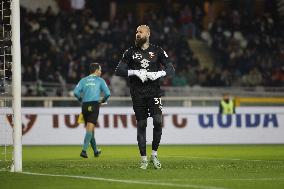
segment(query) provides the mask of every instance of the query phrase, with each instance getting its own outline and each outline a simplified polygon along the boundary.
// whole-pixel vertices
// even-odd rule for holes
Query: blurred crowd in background
[[[284,82],[284,41],[283,22],[281,25],[280,21],[273,17],[274,12],[265,12],[260,15],[255,15],[250,13],[245,10],[240,11],[236,10],[230,10],[226,12],[222,12],[212,24],[209,30],[209,35],[204,35],[204,39],[210,44],[215,55],[215,73],[209,77],[212,85],[216,84],[228,86],[283,86]],[[219,78],[223,78],[225,82],[219,81]]]
[[[176,69],[176,76],[162,80],[162,86],[284,86],[284,37],[283,26],[276,14],[269,9],[259,15],[249,12],[245,9],[225,10],[205,28],[203,22],[204,14],[204,7],[198,3],[181,3],[177,6],[172,6],[169,0],[158,8],[146,9],[142,18],[138,16],[134,10],[117,12],[113,19],[105,19],[97,15],[91,1],[80,0],[81,4],[74,4],[67,0],[62,0],[58,5],[60,9],[57,13],[50,7],[45,11],[38,9],[34,11],[29,11],[22,6],[21,11],[22,80],[26,83],[26,96],[45,95],[40,83],[56,83],[62,86],[55,94],[61,96],[64,89],[67,85],[77,83],[80,79],[88,74],[88,65],[92,62],[99,62],[103,68],[103,76],[116,96],[124,96],[127,92],[127,80],[113,75],[115,69],[124,51],[134,44],[136,27],[140,24],[146,24],[150,26],[151,30],[150,42],[161,46],[169,55]],[[201,40],[208,44],[215,62],[211,69],[202,66],[188,43],[189,39]],[[36,92],[28,83],[37,83]]]

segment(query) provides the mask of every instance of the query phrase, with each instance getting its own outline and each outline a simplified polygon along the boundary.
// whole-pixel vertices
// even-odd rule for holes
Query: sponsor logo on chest
[[[135,52],[132,56],[133,60],[137,60],[141,63],[141,67],[145,68],[149,67],[149,65],[150,61],[148,59],[144,58],[143,57],[141,53]]]

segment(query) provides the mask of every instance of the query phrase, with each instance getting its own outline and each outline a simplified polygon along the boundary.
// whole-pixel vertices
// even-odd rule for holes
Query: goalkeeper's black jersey
[[[166,53],[161,47],[150,44],[148,48],[145,51],[138,47],[132,47],[125,51],[121,60],[118,67],[122,64],[127,64],[127,70],[139,70],[144,69],[148,72],[154,72],[161,71],[163,66],[166,71],[170,70],[174,71],[172,64],[169,59]],[[154,81],[148,80],[143,83],[137,76],[129,76],[130,86],[130,92],[132,97],[160,97],[162,92],[160,88],[159,79]]]

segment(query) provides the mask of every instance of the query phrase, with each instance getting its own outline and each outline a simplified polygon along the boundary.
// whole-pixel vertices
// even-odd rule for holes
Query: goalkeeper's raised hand
[[[160,71],[156,72],[147,72],[147,78],[153,81],[161,77],[166,76],[166,72],[164,71]]]
[[[148,78],[147,77],[147,71],[143,69],[139,70],[128,70],[128,76],[130,76],[134,75],[138,77],[144,84],[145,80],[146,82]]]

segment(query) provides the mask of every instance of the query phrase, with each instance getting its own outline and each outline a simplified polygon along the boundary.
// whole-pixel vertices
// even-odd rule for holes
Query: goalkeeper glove
[[[157,72],[147,72],[147,78],[148,78],[153,81],[161,77],[166,76],[166,72],[164,71],[159,71]]]
[[[128,70],[128,76],[130,76],[134,75],[138,77],[143,83],[146,81],[147,81],[147,71],[143,69],[139,70]]]

